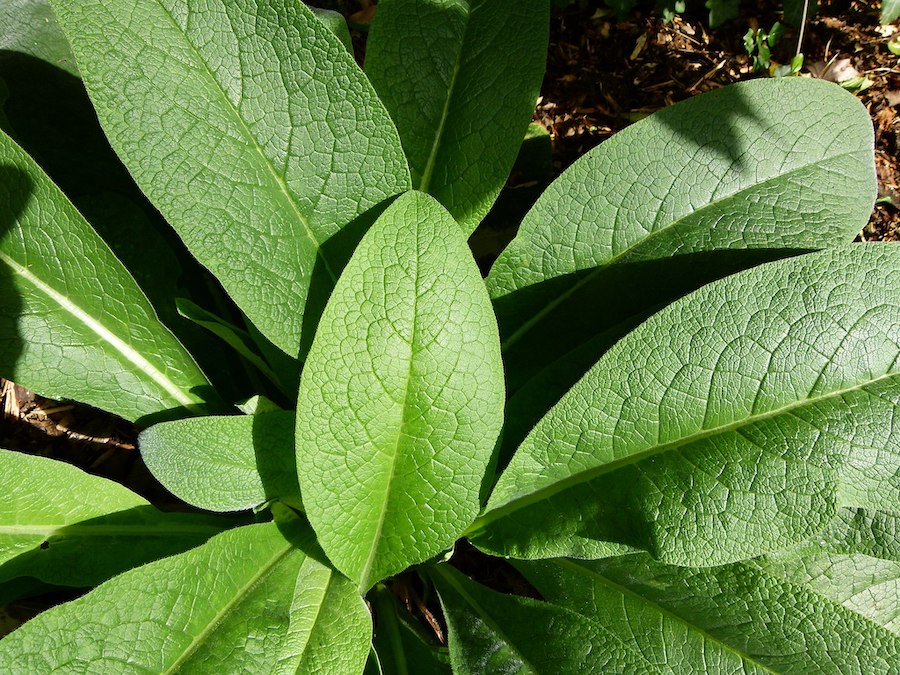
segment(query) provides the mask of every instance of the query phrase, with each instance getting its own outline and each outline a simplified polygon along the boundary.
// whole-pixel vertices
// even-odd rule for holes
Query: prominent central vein
[[[263,165],[277,186],[281,201],[286,202],[288,208],[303,227],[305,233],[314,246],[317,256],[321,259],[326,271],[334,283],[337,279],[337,275],[322,252],[321,243],[311,226],[308,218],[300,209],[289,189],[284,179],[276,170],[273,164],[253,134],[239,110],[229,99],[225,90],[219,84],[214,73],[195,44],[188,38],[181,27],[166,7],[159,3],[162,10],[175,28],[185,39],[197,61],[202,65],[202,69],[212,82],[212,89],[218,92],[225,103],[225,107],[231,112],[238,128],[248,145],[253,148],[261,159]]]
[[[619,469],[667,452],[675,451],[684,446],[698,442],[707,438],[737,430],[753,423],[778,416],[796,409],[848,394],[887,379],[897,377],[899,373],[887,373],[869,381],[839,389],[820,396],[796,401],[774,409],[689,435],[669,442],[647,448],[601,465],[576,473],[524,495],[513,497],[508,501],[486,512],[471,525],[465,535],[472,534],[484,528],[488,524],[538,502],[543,501],[561,492],[588,482]]]
[[[210,637],[230,611],[236,607],[261,580],[273,572],[278,563],[294,550],[291,544],[285,541],[285,546],[257,570],[251,578],[240,588],[234,594],[220,609],[216,614],[191,641],[176,661],[164,671],[163,675],[169,675],[178,671],[205,641]]]
[[[75,303],[69,298],[58,292],[31,272],[28,268],[20,264],[6,254],[0,251],[0,259],[5,263],[19,276],[31,284],[74,318],[112,347],[130,363],[156,383],[177,402],[185,407],[199,403],[199,400],[191,396],[172,381],[141,354]]]
[[[388,477],[383,499],[374,534],[370,551],[360,577],[360,592],[364,594],[368,589],[368,580],[379,546],[382,532],[386,520],[392,485],[395,476],[401,444],[407,420],[409,389],[412,376],[416,337],[419,284],[418,275],[418,260],[414,261],[415,268],[413,282],[412,325],[410,339],[410,353],[406,380],[401,401],[403,407],[391,458]],[[416,246],[417,256],[419,251],[418,230],[416,230]]]
[[[468,31],[470,15],[472,10],[470,10],[453,66],[446,96],[439,121],[436,130],[429,156],[417,189],[423,192],[429,192],[430,183],[435,169],[437,157],[443,138],[447,121],[449,119],[451,102],[453,98],[458,77],[461,67],[466,36]]]

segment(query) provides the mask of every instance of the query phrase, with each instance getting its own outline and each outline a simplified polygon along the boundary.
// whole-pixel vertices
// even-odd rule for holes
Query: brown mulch
[[[551,132],[554,146],[554,170],[557,174],[582,154],[627,125],[663,107],[696,94],[755,76],[742,42],[748,26],[770,27],[778,18],[779,1],[758,4],[743,2],[741,17],[713,30],[707,27],[705,15],[687,15],[666,24],[659,16],[638,10],[619,20],[602,2],[591,2],[589,7],[553,12],[548,69],[534,119]],[[897,29],[878,26],[878,1],[821,1],[819,15],[807,27],[803,47],[806,64],[845,58],[873,84],[858,95],[874,121],[880,200],[860,238],[864,240],[900,240],[900,168],[898,164],[898,107],[900,103],[900,58],[888,52],[887,43]],[[0,379],[0,447],[61,459],[129,486],[157,504],[174,505],[174,499],[148,474],[135,448],[138,428],[113,416],[81,405],[54,402]],[[774,56],[782,63],[789,61],[796,46],[797,32],[789,28]],[[347,13],[356,12],[356,21],[364,21],[374,2],[347,1]],[[477,556],[466,548],[459,558],[477,571]],[[357,32],[355,42],[359,47],[364,40]]]

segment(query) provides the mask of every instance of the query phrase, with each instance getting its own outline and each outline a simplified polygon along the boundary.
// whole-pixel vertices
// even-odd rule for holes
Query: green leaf
[[[353,48],[351,36],[347,22],[343,15],[338,12],[330,10],[311,7],[313,14],[330,30],[335,34],[351,55],[353,54]]]
[[[248,332],[233,325],[214,314],[200,307],[186,298],[176,298],[176,304],[178,313],[185,318],[204,328],[222,340],[257,369],[272,382],[286,391],[287,387],[259,353],[257,344]]]
[[[437,202],[423,193],[408,193],[389,207],[366,235],[343,274],[325,310],[301,378],[297,423],[297,462],[303,498],[310,520],[329,559],[364,591],[383,578],[429,558],[449,547],[479,511],[479,490],[502,424],[503,378],[498,336],[486,290],[459,226]]]
[[[371,648],[372,630],[372,619],[366,604],[351,582],[314,558],[308,557],[303,562],[298,573],[292,602],[290,623],[285,641],[281,648],[276,673],[287,675],[297,673],[319,673],[357,675],[363,670]]]
[[[302,506],[295,462],[294,439],[295,411],[276,411],[252,415],[199,417],[157,424],[142,432],[138,439],[143,460],[154,475],[166,488],[185,502],[210,511],[236,511],[253,508],[273,499],[278,499],[298,508]]]
[[[647,661],[640,654],[597,623],[567,608],[527,598],[498,593],[473,582],[448,565],[431,567],[431,575],[437,587],[448,627],[448,639],[453,672],[462,675],[488,673],[617,673],[650,672]]]
[[[794,544],[825,528],[841,505],[894,510],[900,485],[900,435],[892,428],[900,393],[900,287],[894,282],[900,272],[900,248],[873,245],[846,247],[768,264],[713,283],[660,311],[610,349],[526,438],[492,493],[486,512],[472,527],[473,543],[488,551],[518,557],[601,557],[641,549],[668,563],[698,566],[736,561]]]
[[[374,644],[382,671],[392,675],[450,675],[451,671],[447,649],[436,644],[433,638],[429,639],[421,627],[417,625],[409,612],[402,608],[390,590],[382,584],[373,589],[372,597],[376,618],[376,626]]]
[[[70,464],[0,449],[0,494],[5,495],[0,505],[0,583],[26,575],[56,585],[93,586],[129,568],[197,546],[227,526],[228,522],[197,514],[161,512],[137,495],[114,482],[84,473]]]
[[[726,87],[669,107],[623,130],[580,159],[544,192],[522,223],[518,235],[494,264],[487,281],[497,312],[511,392],[515,391],[544,366],[634,315],[693,290],[710,281],[796,249],[811,249],[851,241],[868,220],[876,192],[872,129],[868,114],[855,98],[830,83],[794,78],[785,82],[754,81]]]
[[[900,15],[900,0],[882,0],[881,6],[880,23],[883,25],[890,24],[897,20]]]
[[[803,584],[814,592],[855,612],[900,636],[900,521],[897,513],[843,509],[826,531],[793,549],[772,554],[760,560],[759,564],[767,574],[783,579],[790,583]]]
[[[177,315],[173,298],[188,295],[208,303],[210,285],[208,275],[193,258],[161,216],[144,197],[107,142],[75,66],[75,61],[47,0],[18,1],[0,4],[0,44],[6,37],[9,50],[0,49],[0,79],[10,91],[0,116],[0,126],[28,153],[81,212],[123,265],[128,269],[162,321],[197,358],[201,368],[217,378],[214,383],[219,394],[235,397],[245,395],[233,373],[229,379],[216,377],[225,370],[221,352],[206,333]]]
[[[197,549],[131,570],[109,581],[78,600],[47,610],[0,642],[0,668],[5,672],[49,672],[58,668],[89,672],[296,672],[284,667],[309,659],[342,664],[349,654],[362,653],[356,672],[362,669],[371,636],[371,623],[362,626],[358,595],[353,608],[347,600],[353,587],[339,580],[331,584],[336,575],[306,552],[311,546],[311,534],[290,535],[297,549],[273,523],[243,527],[223,533]],[[352,610],[349,614],[335,616],[335,605]],[[322,645],[325,635],[334,641]]]
[[[191,357],[160,321],[130,275],[74,207],[40,169],[8,136],[0,132],[0,374],[47,397],[75,399],[133,420],[176,408],[197,408],[202,401],[200,392],[208,383]]]
[[[48,0],[6,0],[0,7],[0,51],[18,52],[33,56],[61,69],[77,77],[78,71],[70,48],[58,25]]]
[[[410,187],[408,172],[396,131],[372,88],[336,36],[300,2],[238,0],[212,5],[202,0],[120,0],[99,4],[91,0],[65,0],[54,4],[108,138],[139,185],[177,231],[193,254],[219,278],[226,290],[265,336],[292,357],[297,354],[306,321],[315,323],[316,308],[304,308],[313,283],[330,288],[354,242],[339,240],[322,248],[341,229],[389,197]]]
[[[598,561],[557,560],[516,564],[547,601],[557,603],[599,623],[623,645],[641,653],[650,664],[645,672],[700,673],[708,672],[801,673],[893,672],[900,663],[900,638],[831,601],[827,601],[801,584],[786,582],[753,561],[718,567],[696,569],[658,564],[641,553]]]
[[[534,0],[524,5],[517,0],[386,0],[379,4],[367,43],[366,72],[397,125],[411,169],[414,187],[435,196],[462,226],[467,234],[471,234],[490,208],[509,175],[534,109],[545,67],[549,25],[549,1]]]

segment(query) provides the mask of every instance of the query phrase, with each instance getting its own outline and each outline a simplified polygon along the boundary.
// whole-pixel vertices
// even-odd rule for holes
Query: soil
[[[737,81],[761,76],[754,74],[742,40],[749,26],[770,28],[779,18],[780,2],[742,3],[740,17],[717,28],[708,28],[705,14],[677,16],[667,24],[656,14],[636,10],[619,19],[601,2],[574,2],[569,9],[553,11],[547,73],[533,119],[551,133],[553,145],[553,172],[557,174],[584,153],[624,127],[658,109],[694,95]],[[878,26],[879,2],[823,0],[817,16],[807,24],[802,47],[806,65],[846,73],[849,65],[872,83],[857,95],[870,113],[875,131],[879,197],[868,226],[858,235],[861,240],[900,240],[900,168],[898,162],[900,87],[900,58],[889,51],[888,40],[899,35],[896,26]],[[0,447],[57,458],[125,484],[163,508],[187,508],[150,477],[136,450],[136,426],[86,406],[44,399],[8,381],[0,380]],[[458,557],[468,573],[493,585],[528,595],[529,591],[511,571],[496,573],[473,548],[463,546]],[[40,609],[41,601],[16,605],[0,611],[0,624],[17,624]],[[343,3],[345,12],[358,24],[366,24],[375,8],[375,2],[354,0]],[[789,28],[772,56],[782,63],[789,62],[797,43],[797,31]],[[353,41],[362,57],[364,33],[355,32]],[[509,232],[486,236],[506,240]],[[515,173],[509,187],[519,187]],[[47,597],[44,607],[57,600]]]

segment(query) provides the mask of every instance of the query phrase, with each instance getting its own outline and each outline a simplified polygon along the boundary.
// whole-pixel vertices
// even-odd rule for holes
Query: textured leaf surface
[[[515,0],[387,0],[379,4],[367,43],[366,72],[395,121],[411,168],[414,187],[435,196],[461,224],[470,235],[492,205],[512,168],[533,112],[545,68],[549,20],[549,1],[537,0],[524,4]]]
[[[201,543],[227,526],[225,522],[202,515],[181,513],[163,513],[135,494],[114,482],[87,474],[68,464],[49,459],[0,450],[0,493],[4,496],[0,504],[0,582],[24,576],[33,577],[56,585],[91,586],[134,566],[188,549]]]
[[[643,553],[596,561],[557,560],[516,564],[547,600],[565,606],[601,624],[624,645],[642,654],[650,666],[646,672],[699,673],[749,672],[892,673],[900,663],[900,638],[855,614],[834,601],[827,601],[802,584],[787,582],[751,561],[719,567],[695,569],[659,564]]]
[[[367,651],[371,633],[370,624],[362,632],[357,609],[337,631],[335,624],[319,627],[309,608],[318,606],[327,623],[333,621],[334,613],[323,605],[344,598],[349,584],[343,585],[344,592],[332,592],[324,576],[311,573],[308,563],[328,570],[301,550],[310,546],[311,534],[304,535],[296,549],[273,523],[238,528],[219,535],[197,549],[132,570],[110,580],[82,598],[48,610],[0,642],[0,666],[6,672],[51,672],[56,668],[79,672],[156,673],[191,672],[274,672],[279,663],[299,661],[309,648],[321,646],[312,638],[303,645],[293,640],[304,631],[327,631],[338,639],[327,650],[357,650]],[[310,580],[309,586],[292,593],[301,578]]]
[[[0,132],[0,374],[50,398],[73,398],[132,420],[170,409],[198,405],[202,400],[194,390],[208,384],[192,358],[160,321],[130,275],[61,192],[37,166],[8,136]]]
[[[410,193],[397,200],[367,233],[343,274],[324,313],[301,378],[297,423],[297,463],[305,507],[324,549],[334,564],[364,590],[380,579],[425,560],[449,546],[478,513],[480,486],[502,423],[503,379],[497,331],[484,285],[458,225],[438,203],[423,193]]]
[[[453,672],[461,675],[491,673],[503,674],[649,672],[647,663],[643,657],[597,623],[567,608],[527,598],[497,593],[472,581],[447,565],[440,565],[431,574],[437,587],[448,627],[448,641]]]
[[[352,583],[329,567],[308,556],[303,563],[298,573],[291,609],[291,618],[287,636],[281,651],[276,673],[287,675],[297,673],[324,673],[339,675],[358,675],[363,669],[370,651],[372,636],[372,620],[368,608]]]
[[[188,503],[212,511],[235,511],[253,508],[269,500],[278,499],[295,506],[301,505],[295,460],[294,441],[294,425],[295,415],[293,411],[274,411],[256,415],[199,417],[154,425],[140,434],[139,443],[143,460],[154,475],[169,491]]]
[[[691,291],[716,278],[765,261],[753,249],[809,249],[850,242],[867,221],[876,192],[871,123],[865,110],[852,95],[829,83],[799,77],[741,83],[699,96],[665,109],[625,129],[580,159],[546,190],[523,221],[516,238],[499,257],[487,280],[497,313],[512,392],[543,366],[638,312]]]
[[[900,435],[896,431],[900,353],[900,247],[852,246],[773,263],[715,282],[659,312],[614,346],[531,432],[498,482],[485,513],[472,528],[477,546],[517,557],[599,557],[641,548],[667,563],[707,565],[736,561],[796,543],[825,528],[840,506],[896,509],[900,475]]]
[[[238,0],[212,4],[203,0],[67,0],[54,4],[108,138],[141,187],[177,231],[193,254],[218,277],[227,291],[262,332],[289,355],[297,354],[304,322],[304,307],[313,277],[329,288],[346,257],[332,246],[327,253],[321,246],[337,232],[381,201],[410,187],[408,173],[397,133],[378,98],[338,38],[301,3],[290,0]]]
[[[767,574],[785,579],[788,583],[803,584],[816,593],[837,602],[900,636],[900,520],[896,513],[844,509],[827,530],[792,550],[775,553],[761,560],[760,564]]]
[[[900,0],[882,0],[881,8],[880,21],[882,25],[893,23],[898,18],[900,18]]]
[[[343,15],[336,11],[311,7],[312,12],[325,26],[335,34],[351,55],[353,52],[353,48],[352,41],[347,22]]]

